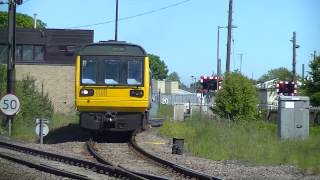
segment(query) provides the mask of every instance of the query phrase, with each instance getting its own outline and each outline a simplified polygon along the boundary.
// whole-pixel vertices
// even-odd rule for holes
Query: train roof
[[[146,56],[146,52],[145,51],[141,46],[129,43],[127,43],[123,41],[101,41],[103,42],[89,44],[85,45],[80,49],[79,54],[80,55],[98,55],[117,56]]]

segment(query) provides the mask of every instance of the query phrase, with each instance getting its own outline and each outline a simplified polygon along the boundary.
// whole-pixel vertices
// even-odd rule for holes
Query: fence
[[[278,105],[265,104],[261,104],[257,106],[260,111],[263,110],[265,111],[265,115],[267,119],[267,120],[276,121],[277,121],[278,113]],[[315,123],[320,124],[320,106],[314,107],[316,106],[310,106],[309,111],[309,119],[310,123]]]

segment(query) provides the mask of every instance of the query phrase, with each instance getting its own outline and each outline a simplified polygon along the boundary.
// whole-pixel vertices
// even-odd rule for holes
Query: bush
[[[34,131],[35,125],[35,118],[45,118],[50,119],[53,115],[53,106],[47,95],[43,95],[37,91],[35,84],[35,79],[28,76],[21,81],[16,81],[15,88],[16,89],[15,93],[18,97],[20,101],[20,110],[14,119],[12,127],[12,135],[18,138],[29,140],[35,139],[35,135]],[[0,87],[6,87],[6,78],[0,78]],[[6,68],[0,64],[0,75],[5,73]],[[0,93],[5,95],[5,88],[2,88]]]
[[[235,121],[240,120],[251,120],[256,118],[257,112],[257,108],[258,98],[257,94],[256,89],[250,80],[246,77],[237,72],[232,72],[234,73],[227,74],[223,82],[221,91],[217,93],[215,102],[216,106],[213,109],[213,111],[222,117],[230,119]]]
[[[25,139],[29,139],[34,135],[35,121],[36,118],[42,118],[51,119],[53,112],[53,106],[47,95],[43,95],[38,92],[35,85],[35,80],[28,76],[21,81],[17,81],[16,88],[16,93],[19,98],[21,105],[20,111],[17,115],[14,121],[13,125],[13,129],[12,131],[14,136]],[[25,130],[32,132],[31,137],[30,137],[29,133]],[[21,133],[21,131],[24,132],[25,133]]]

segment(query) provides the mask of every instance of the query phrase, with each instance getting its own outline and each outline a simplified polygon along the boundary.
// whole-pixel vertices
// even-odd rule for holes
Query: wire
[[[144,12],[134,15],[121,18],[119,18],[119,21],[127,20],[142,16],[155,13],[161,11],[165,10],[166,9],[178,6],[185,3],[189,1],[192,1],[190,0],[182,0],[184,1],[177,2],[177,3],[166,6],[156,9]],[[71,27],[70,29],[80,28],[93,26],[105,24],[111,23],[116,21],[114,20],[108,20],[108,21],[97,23],[85,25]]]

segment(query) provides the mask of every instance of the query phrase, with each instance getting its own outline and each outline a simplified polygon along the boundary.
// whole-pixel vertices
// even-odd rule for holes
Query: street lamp
[[[221,59],[219,57],[219,42],[220,30],[221,28],[225,28],[227,27],[217,26],[217,75],[220,76],[221,74]]]
[[[196,93],[196,77],[192,75],[191,77],[194,83],[193,85],[194,87],[193,86],[194,90],[194,93]]]
[[[222,73],[221,72],[221,60],[219,56],[219,52],[220,42],[219,44],[220,38],[220,29],[224,28],[228,28],[228,26],[217,26],[217,74],[219,77]],[[232,24],[232,28],[237,28],[237,26],[233,26]]]
[[[289,41],[291,41],[293,46],[292,47],[293,54],[292,69],[292,81],[295,82],[296,80],[296,48],[299,48],[300,46],[301,45],[297,45],[296,42],[296,32],[293,32],[293,36],[291,40]]]

